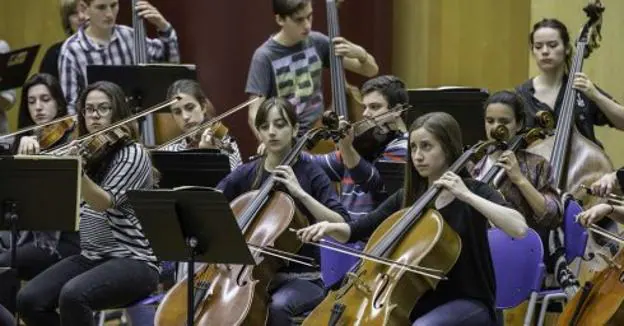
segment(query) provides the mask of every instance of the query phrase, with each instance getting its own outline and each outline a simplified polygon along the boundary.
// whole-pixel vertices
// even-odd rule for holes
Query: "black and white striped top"
[[[154,184],[150,157],[148,152],[140,143],[133,143],[122,148],[115,154],[110,163],[102,182],[99,184],[101,188],[109,193],[113,199],[113,207],[103,212],[92,210],[86,202],[82,201],[79,227],[81,242],[82,255],[89,259],[96,260],[107,258],[130,258],[145,261],[157,270],[156,258],[136,216],[128,201],[127,194],[129,190],[152,188]]]
[[[222,153],[228,155],[231,171],[234,171],[238,166],[242,164],[242,161],[239,149],[236,141],[228,135],[222,138],[223,145],[229,149],[227,150],[221,150]],[[175,143],[169,145],[163,148],[162,151],[166,151],[175,152],[183,151],[189,149],[188,143],[186,139],[183,139]]]

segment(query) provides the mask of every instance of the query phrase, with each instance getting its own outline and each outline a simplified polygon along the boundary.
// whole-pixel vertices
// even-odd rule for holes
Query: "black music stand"
[[[12,89],[21,87],[24,83],[29,74],[39,49],[41,45],[35,45],[28,47],[14,50],[6,53],[0,54],[0,91]]]
[[[463,145],[472,145],[486,138],[484,129],[484,115],[483,104],[489,95],[488,90],[486,89],[459,87],[443,87],[435,89],[426,88],[424,89],[408,89],[409,103],[413,108],[407,111],[406,122],[408,127],[418,117],[426,113],[438,111],[442,111],[451,114],[461,125]]]
[[[87,75],[88,83],[92,83],[98,81],[110,81],[120,86],[124,91],[125,95],[131,99],[131,108],[138,108],[137,113],[144,109],[151,107],[164,101],[169,87],[173,82],[182,79],[186,79],[197,80],[197,74],[195,65],[163,64],[147,64],[143,65],[87,65]],[[155,140],[153,130],[153,118],[151,114],[145,118],[146,123],[143,127],[145,137],[146,145],[155,145]],[[165,108],[160,112],[168,112],[169,108]]]
[[[397,191],[403,187],[404,179],[405,162],[389,161],[377,161],[375,165],[383,180],[388,194],[393,194]]]
[[[17,239],[19,235],[18,230],[56,231],[76,231],[80,208],[80,176],[81,166],[78,158],[46,156],[0,156],[0,199],[2,203],[2,217],[0,221],[0,230],[11,230],[11,271],[15,273],[17,254]],[[11,299],[14,300],[19,288],[19,281],[12,288]],[[55,212],[51,216],[50,212]]]
[[[179,186],[194,186],[215,187],[230,171],[229,155],[223,154],[220,150],[210,149],[195,149],[178,152],[162,151],[151,151],[152,161],[155,167],[161,174],[161,178],[159,184],[159,188],[173,188]]]
[[[250,252],[241,230],[230,208],[229,203],[221,192],[210,188],[198,187],[190,187],[185,189],[173,190],[135,190],[128,193],[129,200],[156,255],[160,260],[185,261],[189,263],[187,278],[188,293],[187,300],[187,321],[189,326],[193,326],[194,312],[194,263],[198,261],[207,263],[222,264],[256,265]]]

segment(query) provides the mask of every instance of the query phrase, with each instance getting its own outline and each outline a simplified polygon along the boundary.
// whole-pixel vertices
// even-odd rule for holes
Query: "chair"
[[[538,294],[545,274],[545,266],[543,262],[543,249],[542,242],[539,236],[534,230],[530,229],[525,237],[521,239],[512,238],[498,228],[493,228],[488,231],[489,244],[495,272],[496,284],[496,306],[500,309],[507,309],[518,305],[529,298],[529,306],[525,316],[524,325],[530,325],[538,298]]]
[[[330,249],[322,248],[320,249],[321,271],[321,276],[326,288],[330,289],[343,279],[345,275],[359,260],[359,258],[352,255],[341,253]],[[362,251],[364,247],[364,243],[360,242],[355,243],[339,244],[337,245],[347,246],[357,251]],[[325,240],[336,243],[334,240],[326,237]]]
[[[583,211],[582,207],[578,204],[570,194],[564,194],[562,199],[564,210],[563,216],[564,238],[565,253],[567,262],[570,263],[577,258],[584,257],[586,247],[588,239],[588,234],[586,229],[576,221],[576,216]],[[543,325],[547,310],[548,305],[550,301],[560,301],[567,300],[567,296],[562,289],[541,291],[538,296],[542,298],[542,305],[539,316],[538,322],[538,326]]]

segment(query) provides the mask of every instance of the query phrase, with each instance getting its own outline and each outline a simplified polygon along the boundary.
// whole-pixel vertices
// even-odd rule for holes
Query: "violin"
[[[323,301],[304,320],[303,325],[409,325],[409,315],[418,300],[429,290],[435,289],[440,279],[451,270],[460,255],[461,249],[461,238],[446,222],[439,212],[431,207],[441,191],[440,187],[430,187],[411,207],[398,211],[386,219],[372,234],[364,250],[365,256],[375,259],[364,258],[348,273],[345,284],[336,291],[331,291]],[[459,172],[473,156],[480,158],[495,141],[477,143],[462,154],[450,167],[448,171]],[[437,277],[410,271],[400,265],[407,265],[436,273]],[[379,260],[395,262],[399,265],[380,264]],[[324,245],[321,247],[332,248]]]
[[[194,312],[193,321],[194,325],[264,325],[267,319],[270,296],[267,291],[268,284],[283,265],[283,258],[255,250],[251,250],[256,262],[256,266],[207,264],[193,278],[193,284],[196,289],[193,300]],[[295,234],[288,230],[308,226],[307,218],[299,212],[292,198],[285,193],[274,189],[276,184],[273,176],[269,176],[258,189],[242,194],[231,202],[231,208],[237,218],[238,223],[249,246],[253,248],[271,248],[291,255],[299,251],[302,245]],[[155,318],[155,326],[182,325],[187,319],[187,281],[183,280],[170,289],[159,306]],[[329,133],[325,128],[316,128],[309,131],[299,139],[288,154],[278,165],[293,165],[305,147],[312,147],[319,139],[328,137]]]
[[[38,138],[41,149],[45,150],[54,147],[55,145],[59,145],[62,140],[66,139],[67,136],[74,133],[76,124],[75,122],[68,119],[63,120],[54,124],[42,127],[39,132]]]
[[[80,151],[85,162],[85,170],[89,173],[93,173],[101,164],[110,155],[130,142],[133,141],[131,132],[126,126],[121,126],[105,133],[99,134],[80,144]]]
[[[214,134],[213,136],[222,141],[228,134],[229,129],[219,121],[245,108],[261,98],[257,97],[248,100],[232,108],[217,116],[210,119],[180,135],[164,143],[153,149],[154,150],[162,150],[168,146],[188,137],[191,137],[191,144],[195,143],[197,148],[200,141],[201,136],[207,128],[212,128]],[[227,147],[223,149],[227,151]]]
[[[189,137],[188,148],[199,148],[199,144],[201,143],[201,138],[204,132],[209,129],[212,131],[212,136],[214,140],[219,141],[216,144],[216,148],[227,152],[231,152],[232,148],[227,145],[230,145],[222,142],[228,135],[229,129],[220,121],[218,121],[206,128],[206,129],[198,131],[191,137]]]

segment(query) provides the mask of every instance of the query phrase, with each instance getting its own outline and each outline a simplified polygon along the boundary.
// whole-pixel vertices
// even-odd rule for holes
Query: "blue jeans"
[[[495,325],[495,321],[493,321],[488,309],[481,301],[466,299],[454,300],[439,306],[415,320],[412,326],[473,326],[484,326]]]
[[[30,326],[44,325],[48,326],[65,325],[63,326],[78,325],[83,326],[94,325],[93,311],[126,306],[146,297],[157,288],[158,280],[158,271],[144,262],[127,258],[116,258],[99,261],[93,261],[81,255],[76,255],[67,258],[47,269],[32,280],[18,293],[17,302],[17,308],[21,318]],[[60,316],[55,312],[58,306]]]
[[[321,280],[314,281],[299,279],[286,280],[280,284],[272,285],[276,288],[271,294],[271,302],[269,306],[268,326],[287,326],[292,324],[292,318],[299,316],[314,309],[325,297],[325,290]]]

